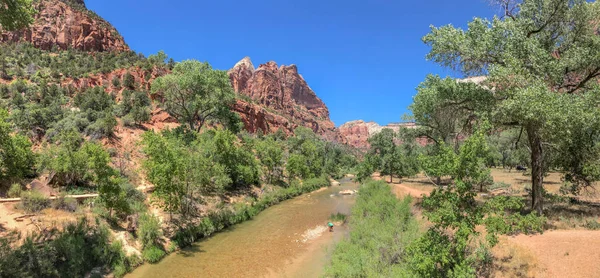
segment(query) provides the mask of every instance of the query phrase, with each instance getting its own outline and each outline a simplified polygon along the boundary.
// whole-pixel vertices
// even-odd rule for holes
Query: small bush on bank
[[[148,247],[143,250],[142,255],[145,261],[151,263],[155,263],[161,260],[166,254],[166,252],[157,246],[153,245]]]
[[[143,214],[139,219],[139,227],[137,233],[138,238],[142,244],[142,246],[145,250],[145,248],[160,244],[159,240],[162,236],[162,228],[161,230],[159,219],[153,215],[149,214]]]
[[[348,217],[344,214],[337,212],[339,213],[333,214],[331,214],[331,216],[329,218],[330,221],[335,222],[345,222],[347,218]]]
[[[17,183],[13,184],[12,184],[7,193],[8,197],[11,198],[17,198],[21,196],[23,190],[21,185]]]
[[[22,209],[30,213],[38,212],[50,206],[50,201],[48,198],[38,191],[32,190],[34,191],[26,191],[22,192],[21,197],[21,205]]]

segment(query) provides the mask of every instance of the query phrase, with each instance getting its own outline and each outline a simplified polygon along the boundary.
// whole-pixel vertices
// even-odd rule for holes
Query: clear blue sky
[[[491,17],[496,10],[485,0],[417,0],[411,1],[389,0],[254,0],[219,0],[215,1],[177,0],[170,1],[158,0],[86,0],[86,5],[115,26],[132,49],[147,55],[163,50],[177,61],[192,59],[207,61],[219,69],[228,69],[245,56],[250,56],[255,66],[273,60],[280,64],[295,64],[310,86],[329,108],[332,121],[338,126],[347,121],[358,119],[384,124],[400,121],[401,115],[407,112],[416,88],[429,72],[444,76],[457,74],[425,60],[425,56],[429,49],[421,40],[432,24],[436,26],[451,24],[464,27],[474,16]]]

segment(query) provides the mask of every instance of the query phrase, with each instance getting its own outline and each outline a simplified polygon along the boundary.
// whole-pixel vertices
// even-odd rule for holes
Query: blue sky
[[[444,76],[457,74],[425,60],[425,56],[429,49],[421,40],[431,25],[439,26],[447,24],[464,27],[473,17],[491,17],[496,10],[485,0],[424,0],[420,1],[378,0],[295,0],[237,0],[202,1],[186,0],[161,1],[155,0],[138,1],[126,0],[86,0],[86,5],[115,26],[132,49],[147,55],[163,50],[177,61],[192,59],[207,61],[219,69],[228,69],[245,56],[250,56],[255,66],[273,60],[280,64],[295,64],[310,86],[329,108],[332,121],[338,126],[347,121],[358,119],[384,124],[400,121],[400,116],[407,112],[416,88],[429,72]]]

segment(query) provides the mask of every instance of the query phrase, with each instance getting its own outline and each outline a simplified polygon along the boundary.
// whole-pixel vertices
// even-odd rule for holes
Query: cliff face
[[[241,114],[247,131],[256,132],[260,130],[264,132],[276,132],[279,128],[289,134],[298,126],[304,126],[310,128],[316,133],[321,135],[330,140],[337,140],[341,139],[329,117],[329,111],[323,102],[319,99],[299,73],[295,65],[285,66],[279,66],[273,61],[261,65],[255,69],[250,59],[246,57],[237,63],[228,73],[234,90],[239,94],[247,97],[247,100],[238,100],[233,109]]]
[[[362,150],[367,150],[370,146],[368,142],[368,139],[375,134],[386,128],[392,129],[397,133],[402,127],[409,128],[416,128],[415,123],[394,123],[382,126],[374,122],[365,122],[362,120],[357,120],[348,122],[340,126],[338,130],[343,141],[344,141],[349,145]],[[418,138],[417,142],[422,145],[428,144],[426,138]]]
[[[63,50],[70,48],[87,51],[127,51],[129,48],[122,37],[114,27],[91,11],[87,10],[83,0],[41,0],[34,3],[37,12],[34,23],[29,28],[12,32],[0,31],[0,42],[15,42],[24,41],[32,43],[36,47],[46,50],[50,50],[53,46]]]

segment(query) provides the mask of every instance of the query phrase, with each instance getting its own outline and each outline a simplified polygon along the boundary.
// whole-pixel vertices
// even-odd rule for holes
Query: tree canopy
[[[182,124],[186,124],[191,130],[200,131],[207,121],[217,121],[229,126],[237,124],[234,113],[230,111],[229,105],[231,105],[235,99],[235,94],[225,71],[215,70],[209,64],[193,60],[188,60],[176,64],[171,74],[157,78],[153,83],[152,90],[153,94],[160,94],[163,99],[163,104],[167,112],[179,120]]]
[[[34,22],[34,17],[35,11],[32,4],[33,0],[0,0],[0,24],[3,29],[10,31],[12,31],[27,27]]]
[[[505,17],[496,17],[491,20],[476,18],[468,24],[467,31],[450,25],[432,29],[422,40],[432,48],[427,58],[439,64],[459,71],[466,76],[485,74],[487,78],[477,86],[449,81],[438,80],[432,83],[429,78],[420,88],[419,94],[433,94],[434,102],[438,107],[456,106],[457,111],[466,112],[469,117],[488,116],[496,126],[523,128],[531,154],[532,182],[532,208],[540,214],[543,209],[543,176],[547,166],[547,153],[556,151],[556,146],[563,144],[575,148],[595,146],[592,138],[596,138],[597,131],[591,128],[598,122],[599,90],[596,80],[600,75],[600,40],[597,30],[597,24],[600,20],[599,3],[580,0],[568,1],[560,0],[525,0],[514,6],[503,5]],[[587,134],[584,138],[588,143],[574,142],[571,134]],[[415,116],[419,125],[423,120],[419,118],[427,113],[417,112]],[[590,169],[577,164],[572,170]],[[448,86],[455,88],[450,95],[446,94]],[[585,158],[587,162],[599,162],[594,158]],[[586,122],[583,126],[572,124]],[[423,88],[432,89],[424,92]]]

